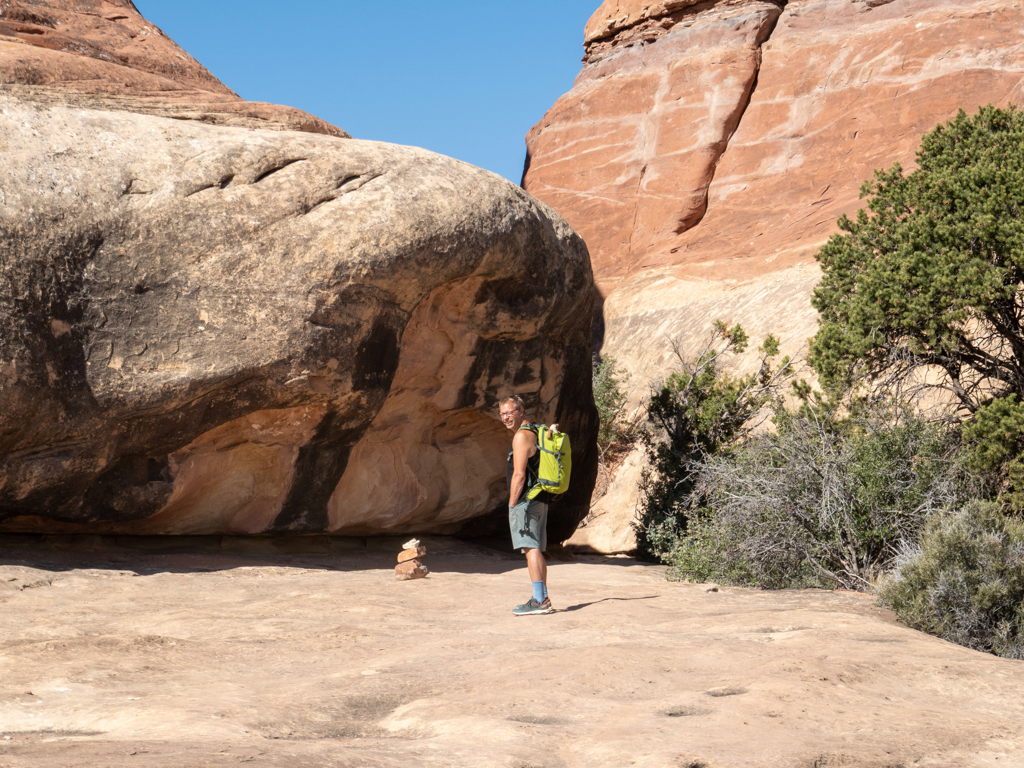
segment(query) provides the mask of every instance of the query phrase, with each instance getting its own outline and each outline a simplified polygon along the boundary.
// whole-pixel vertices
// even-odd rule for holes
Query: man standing
[[[525,409],[522,399],[517,396],[509,396],[500,402],[499,409],[501,421],[513,434],[513,441],[508,454],[507,473],[509,492],[509,520],[513,546],[524,553],[533,587],[533,598],[512,610],[515,615],[548,614],[554,611],[547,594],[546,584],[547,566],[543,553],[546,548],[546,530],[549,494],[543,491],[533,499],[527,499],[527,493],[537,482],[539,475],[539,459],[536,427],[524,425]]]

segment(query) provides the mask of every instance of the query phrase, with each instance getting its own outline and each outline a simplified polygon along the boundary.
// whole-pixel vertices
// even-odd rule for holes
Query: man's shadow
[[[651,595],[647,596],[631,597],[626,598],[616,597],[608,597],[590,602],[586,603],[582,603],[565,608],[556,612],[567,612],[579,610],[596,604],[602,602],[614,600],[621,601],[652,599],[659,597],[659,595]]]

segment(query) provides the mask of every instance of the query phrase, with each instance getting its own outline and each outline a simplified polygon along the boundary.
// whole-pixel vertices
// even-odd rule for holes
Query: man
[[[502,422],[513,434],[513,441],[508,454],[507,473],[509,492],[509,522],[513,545],[524,553],[533,587],[533,595],[529,601],[512,609],[515,615],[546,614],[554,612],[546,588],[547,565],[543,554],[547,541],[546,529],[549,494],[542,492],[534,499],[527,499],[527,494],[539,477],[539,462],[537,434],[531,427],[524,427],[525,409],[522,398],[510,395],[500,402],[499,411]]]

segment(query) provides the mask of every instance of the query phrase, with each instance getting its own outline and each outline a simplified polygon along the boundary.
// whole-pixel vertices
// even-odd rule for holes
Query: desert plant
[[[602,455],[612,443],[622,440],[629,440],[632,435],[632,426],[624,413],[629,394],[622,389],[626,373],[617,363],[615,359],[609,356],[603,356],[596,360],[593,369],[593,385],[594,399],[599,418],[598,444]]]
[[[980,477],[986,477],[992,487],[992,496],[1016,511],[1024,511],[1024,406],[1014,393],[983,404],[975,413],[971,420],[962,425],[962,436],[966,466]]]
[[[694,359],[687,359],[676,346],[675,353],[680,367],[652,392],[647,408],[647,428],[643,436],[649,465],[642,474],[640,507],[634,524],[639,557],[651,560],[661,559],[671,551],[677,538],[686,533],[689,519],[697,514],[702,502],[697,487],[700,469],[708,457],[751,432],[769,415],[769,406],[779,398],[782,384],[792,376],[793,366],[788,357],[772,365],[779,352],[777,339],[769,335],[763,343],[757,372],[737,377],[721,369],[723,355],[743,352],[748,344],[747,335],[738,324],[730,328],[718,320],[704,347]]]
[[[837,224],[842,232],[832,237],[816,256],[824,273],[811,301],[821,316],[819,331],[812,343],[809,361],[827,386],[872,381],[874,386],[898,390],[910,384],[938,388],[957,405],[961,416],[973,413],[989,400],[1014,394],[1024,402],[1024,367],[1020,364],[1024,341],[1024,295],[1024,112],[987,106],[972,117],[963,112],[923,137],[917,156],[918,168],[906,176],[898,163],[861,187],[870,212],[861,209],[853,220],[844,215]]]
[[[670,556],[677,577],[700,579],[708,568],[698,555],[712,551],[717,561],[715,578],[764,587],[815,586],[866,589],[896,559],[901,541],[915,540],[930,515],[964,497],[966,480],[958,467],[949,429],[925,421],[907,407],[893,403],[862,406],[851,415],[825,401],[793,411],[777,410],[775,431],[756,435],[730,451],[709,456],[700,467],[698,489],[708,506],[698,542],[682,536]]]
[[[967,647],[1014,659],[1024,658],[1024,521],[1007,515],[996,503],[973,501],[956,510],[937,515],[930,522],[918,545],[907,547],[896,570],[879,591],[879,602],[893,609],[899,619],[910,626]]]

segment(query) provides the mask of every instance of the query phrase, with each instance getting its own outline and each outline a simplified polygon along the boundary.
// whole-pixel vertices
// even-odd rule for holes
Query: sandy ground
[[[396,583],[391,569],[401,541],[380,540],[290,554],[236,541],[226,549],[148,550],[97,543],[93,551],[0,537],[0,766],[11,768],[134,766],[458,766],[520,768],[587,766],[670,768],[1024,766],[1024,664],[976,653],[902,627],[864,596],[816,591],[765,592],[724,588],[717,592],[664,581],[664,570],[623,558],[594,558],[552,563],[549,582],[557,614],[514,618],[509,609],[529,596],[528,577],[517,557],[445,539],[429,539],[429,579]]]

